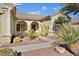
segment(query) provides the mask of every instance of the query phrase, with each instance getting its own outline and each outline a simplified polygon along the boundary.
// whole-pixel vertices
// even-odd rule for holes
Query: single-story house
[[[34,31],[40,31],[42,29],[41,26],[41,25],[44,26],[45,25],[49,27],[48,31],[48,35],[50,35],[54,32],[53,28],[55,20],[59,18],[57,17],[64,16],[66,17],[66,19],[70,20],[70,17],[69,16],[64,14],[60,11],[52,15],[46,16],[32,14],[28,14],[16,13],[16,8],[15,4],[5,3],[1,3],[0,6],[0,43],[10,43],[12,33],[13,34],[21,36],[23,35],[24,31],[29,31],[27,30],[32,29]]]

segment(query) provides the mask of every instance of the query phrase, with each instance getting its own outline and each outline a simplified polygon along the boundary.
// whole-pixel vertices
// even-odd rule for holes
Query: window
[[[32,30],[34,31],[38,30],[39,26],[40,25],[36,22],[32,22],[31,27]]]
[[[18,21],[17,27],[17,31],[23,31],[27,30],[27,25],[24,21],[20,21],[19,23]]]
[[[17,31],[20,31],[20,24],[17,24]]]

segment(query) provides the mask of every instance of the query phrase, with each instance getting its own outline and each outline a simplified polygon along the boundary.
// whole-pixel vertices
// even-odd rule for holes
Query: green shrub
[[[70,22],[70,19],[66,18],[64,14],[62,14],[64,15],[57,18],[59,19],[55,19],[53,26],[54,24],[53,29],[56,33],[58,31],[62,24]]]
[[[13,49],[5,48],[0,48],[0,56],[16,56],[18,54],[12,50]]]
[[[79,28],[78,27],[74,27],[70,24],[63,24],[60,28],[60,29],[56,34],[67,42],[67,44],[72,44],[76,43],[77,39],[79,35]]]
[[[41,24],[41,28],[40,35],[43,36],[47,36],[48,32],[48,25],[43,24],[42,26]]]
[[[26,36],[30,37],[32,39],[36,36],[34,34],[36,33],[30,29],[27,33],[26,31]]]
[[[35,31],[37,32],[34,32],[34,36],[38,36],[37,37],[40,35],[39,31]]]

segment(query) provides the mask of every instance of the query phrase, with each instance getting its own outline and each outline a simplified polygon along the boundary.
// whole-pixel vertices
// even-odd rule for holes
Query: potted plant
[[[72,52],[76,55],[79,55],[79,45],[78,47],[79,43],[79,39],[78,41],[79,37],[79,28],[77,27],[73,27],[73,25],[66,23],[68,24],[63,24],[60,28],[60,29],[56,34],[63,39],[64,39],[64,40],[67,44],[67,45]]]

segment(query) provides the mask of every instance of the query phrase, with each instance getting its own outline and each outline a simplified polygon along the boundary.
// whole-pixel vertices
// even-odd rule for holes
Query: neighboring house
[[[0,17],[0,43],[10,43],[11,38],[10,40],[12,34],[18,35],[19,36],[23,36],[24,31],[27,31],[31,29],[34,31],[40,31],[42,29],[41,26],[42,24],[42,27],[45,25],[49,27],[48,34],[49,35],[50,35],[54,32],[53,28],[55,20],[59,18],[57,17],[64,16],[66,17],[66,19],[70,20],[70,16],[69,18],[68,15],[63,15],[62,11],[61,13],[60,11],[55,14],[54,14],[50,16],[45,16],[30,14],[16,14],[16,6],[13,4],[7,4],[3,3],[5,4],[0,4],[0,10],[1,8]]]

